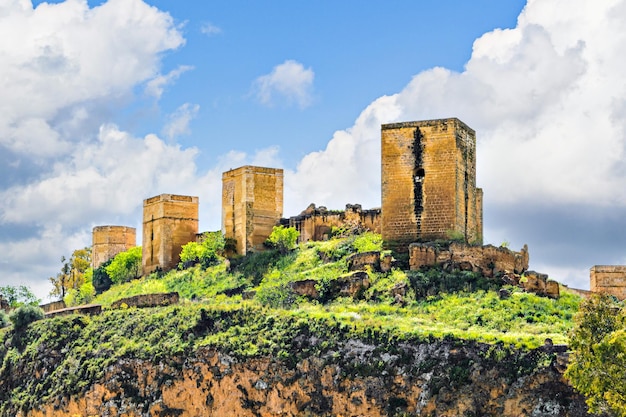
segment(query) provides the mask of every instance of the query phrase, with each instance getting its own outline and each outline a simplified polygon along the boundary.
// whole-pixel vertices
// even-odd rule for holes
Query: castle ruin
[[[593,293],[600,293],[612,295],[621,300],[626,299],[626,266],[606,265],[595,265],[590,270],[590,291]]]
[[[346,229],[356,229],[367,230],[380,234],[381,212],[380,208],[365,210],[358,204],[347,204],[345,211],[333,210],[327,210],[324,206],[317,207],[312,203],[300,215],[281,220],[282,224],[288,227],[293,227],[300,233],[298,243],[310,241],[320,241],[327,240],[331,237],[333,228]]]
[[[251,251],[262,250],[264,243],[272,232],[273,227],[279,224],[283,210],[283,169],[278,169],[253,166],[248,165],[224,172],[222,176],[222,228],[225,238],[235,240],[237,253],[243,255]]]
[[[476,187],[476,133],[457,118],[385,124],[381,126],[382,233],[383,239],[389,248],[403,252],[414,242],[462,237],[465,242],[482,243],[482,190]]]
[[[136,246],[136,229],[132,227],[107,225],[105,226],[97,226],[92,229],[92,267],[94,270],[104,263],[113,258],[119,253],[126,251]]]
[[[180,260],[180,254],[183,245],[195,240],[198,233],[198,197],[169,194],[163,194],[144,200],[143,207],[142,269],[143,275],[147,275],[157,270],[168,270],[176,267]]]

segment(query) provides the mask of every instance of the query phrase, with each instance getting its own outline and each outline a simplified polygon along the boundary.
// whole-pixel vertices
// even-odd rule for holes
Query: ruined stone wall
[[[603,293],[613,295],[620,300],[626,299],[626,266],[621,266],[595,265],[590,270],[590,291],[594,293]]]
[[[92,232],[92,267],[94,270],[102,264],[121,252],[127,251],[131,248],[136,246],[136,229],[131,227],[121,226],[95,226]]]
[[[296,228],[300,233],[299,242],[316,241],[327,240],[331,235],[332,227],[343,228],[355,228],[380,233],[381,219],[381,209],[362,210],[361,205],[355,204],[347,204],[345,211],[328,211],[324,206],[318,207],[312,204],[299,215],[281,221],[287,226]]]
[[[237,251],[240,255],[250,251],[261,250],[264,243],[271,233],[273,227],[278,224],[282,216],[283,206],[283,170],[279,169],[250,166],[245,166],[222,173],[222,230],[226,238],[236,239]]]
[[[508,273],[521,274],[528,270],[529,260],[528,249],[526,245],[518,252],[510,250],[504,247],[496,247],[492,245],[478,246],[472,246],[456,243],[452,243],[448,249],[441,249],[434,245],[414,243],[409,246],[409,262],[411,270],[416,270],[424,266],[432,266],[450,263],[463,269],[472,270],[480,272],[485,276],[493,276],[500,273]]]
[[[388,247],[402,252],[412,242],[450,238],[450,234],[461,235],[468,242],[482,242],[482,190],[476,188],[476,140],[474,131],[457,118],[447,119],[387,124],[381,126],[382,176],[382,236]]]
[[[167,194],[157,196],[144,200],[143,215],[142,266],[143,276],[160,269],[166,271],[176,267],[180,260],[180,253],[183,245],[195,240],[198,232],[198,197]]]

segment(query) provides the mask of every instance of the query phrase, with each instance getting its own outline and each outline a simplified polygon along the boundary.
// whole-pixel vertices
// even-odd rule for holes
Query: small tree
[[[296,247],[298,238],[300,234],[295,228],[291,227],[286,227],[282,226],[274,226],[272,231],[266,242],[272,247],[277,249],[284,254],[288,252]]]
[[[106,269],[111,263],[114,259],[109,259],[103,263],[97,268],[93,271],[92,280],[92,284],[97,295],[107,290],[111,287],[112,283],[111,279],[107,273]]]
[[[225,239],[220,230],[215,232],[205,232],[199,242],[190,242],[182,247],[180,258],[179,268],[185,268],[192,264],[200,263],[205,268],[217,264],[224,251],[225,245]]]
[[[8,316],[4,310],[0,310],[0,328],[2,328],[7,327],[10,323],[9,317]]]
[[[113,283],[117,284],[129,281],[137,278],[141,276],[142,254],[142,246],[136,246],[124,252],[118,253],[113,259],[111,263],[105,268],[108,275]]]
[[[574,319],[575,326],[570,335],[570,346],[573,350],[570,363],[565,374],[574,388],[586,396],[590,411],[597,413],[613,411],[616,416],[626,417],[626,371],[623,360],[626,355],[626,333],[624,327],[624,316],[619,307],[611,296],[594,294],[589,299],[582,302],[578,312]]]
[[[34,294],[27,286],[22,285],[16,286],[9,285],[0,287],[0,297],[4,298],[8,303],[11,308],[15,308],[19,307],[23,305],[38,305],[40,301]]]
[[[84,276],[85,272],[90,268],[91,262],[91,247],[86,247],[74,250],[68,261],[64,256],[60,259],[62,264],[61,271],[54,277],[50,277],[49,280],[53,286],[50,295],[60,297],[62,300],[70,289],[77,289],[85,283]]]
[[[10,320],[13,324],[15,330],[18,331],[25,329],[29,324],[37,320],[44,318],[44,313],[42,309],[36,306],[28,305],[23,305],[12,312],[9,317]]]

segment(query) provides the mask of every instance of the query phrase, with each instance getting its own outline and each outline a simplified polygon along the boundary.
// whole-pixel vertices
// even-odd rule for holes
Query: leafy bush
[[[289,286],[286,282],[278,285],[272,285],[262,286],[256,294],[257,299],[262,305],[273,308],[278,308],[289,309],[296,304],[298,297]]]
[[[114,259],[109,259],[93,271],[92,278],[92,284],[97,295],[111,288],[112,282],[106,270],[106,269],[111,263]]]
[[[113,259],[111,263],[105,268],[108,275],[113,283],[117,284],[129,281],[132,279],[138,278],[141,274],[142,258],[142,246],[136,246],[124,252],[118,253]]]
[[[2,328],[7,327],[10,323],[9,317],[8,316],[4,310],[0,310],[0,328]]]
[[[22,285],[16,286],[9,285],[0,287],[0,297],[4,298],[8,302],[10,307],[13,308],[28,304],[29,305],[38,305],[40,301],[34,294],[28,286]]]
[[[364,252],[375,251],[382,251],[382,235],[370,232],[366,232],[356,237],[353,242],[352,245],[358,253]]]
[[[275,226],[267,240],[267,243],[272,247],[276,248],[280,252],[284,254],[288,252],[296,247],[298,238],[300,234],[295,228],[291,227],[286,227],[282,226]]]
[[[407,274],[409,278],[411,286],[415,294],[416,299],[447,292],[488,290],[495,290],[500,288],[503,284],[498,280],[492,280],[484,277],[479,273],[467,271],[456,270],[449,272],[436,268],[426,268],[415,271],[408,271]]]
[[[278,261],[281,260],[281,254],[276,250],[268,250],[261,252],[251,253],[243,257],[231,260],[232,270],[243,275],[244,277],[248,278],[253,286],[258,285],[261,281],[265,273],[275,266]]]
[[[38,320],[42,319],[44,317],[44,313],[42,309],[36,306],[28,305],[23,305],[12,312],[9,317],[10,320],[13,324],[15,330],[17,331],[21,330],[25,328],[31,323]]]
[[[76,289],[71,289],[64,298],[64,301],[67,306],[76,306],[81,305],[88,304],[93,301],[96,294],[96,292],[92,282],[85,282],[80,288]]]
[[[587,397],[587,403],[590,407],[590,411],[597,413],[613,411],[616,415],[622,417],[626,416],[626,369],[622,360],[626,355],[626,332],[624,326],[625,317],[620,305],[611,296],[595,294],[581,303],[579,311],[575,317],[575,327],[571,333],[570,346],[574,351],[573,355],[565,375],[574,387]]]
[[[189,267],[199,262],[204,268],[217,264],[225,249],[225,239],[221,231],[204,233],[200,242],[190,242],[183,246],[180,256],[179,268],[182,269]]]

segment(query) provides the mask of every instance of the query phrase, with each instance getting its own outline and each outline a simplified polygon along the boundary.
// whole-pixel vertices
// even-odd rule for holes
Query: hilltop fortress
[[[359,204],[347,204],[345,211],[330,211],[312,204],[300,214],[283,218],[283,170],[275,168],[244,166],[222,173],[222,234],[234,242],[239,255],[261,250],[275,225],[295,227],[300,233],[299,242],[329,239],[333,228],[356,228],[381,233],[386,248],[397,254],[408,254],[411,269],[447,263],[478,269],[487,274],[522,274],[528,270],[528,251],[525,246],[520,253],[491,246],[482,247],[483,225],[483,191],[476,187],[476,136],[474,131],[457,118],[385,124],[381,126],[381,184],[382,208],[363,210]],[[182,246],[201,237],[198,231],[198,197],[169,194],[163,194],[143,200],[142,275],[174,269],[179,262]],[[135,229],[124,226],[98,226],[93,229],[93,268],[97,267],[107,260],[135,245]],[[626,296],[626,268],[594,267],[591,290],[619,294],[620,298]],[[558,283],[548,281],[544,274],[529,273],[532,281],[544,292],[558,297]],[[443,251],[428,243],[440,240],[454,240],[458,243]],[[613,276],[621,273],[619,280]]]

